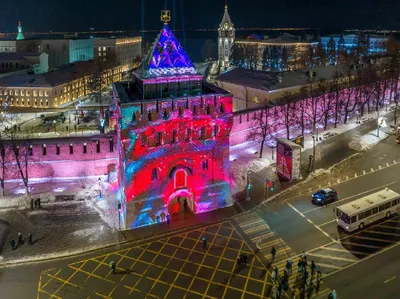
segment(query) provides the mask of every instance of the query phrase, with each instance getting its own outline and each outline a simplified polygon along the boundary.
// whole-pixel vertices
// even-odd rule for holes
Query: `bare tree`
[[[285,91],[275,102],[276,109],[278,110],[278,117],[277,121],[282,124],[285,128],[286,134],[286,138],[290,140],[290,129],[296,124],[295,113],[295,98],[293,94],[291,92]]]

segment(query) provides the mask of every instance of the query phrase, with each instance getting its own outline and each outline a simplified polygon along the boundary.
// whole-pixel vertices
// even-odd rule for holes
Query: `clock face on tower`
[[[228,23],[225,23],[224,25],[224,29],[227,30],[229,26]]]

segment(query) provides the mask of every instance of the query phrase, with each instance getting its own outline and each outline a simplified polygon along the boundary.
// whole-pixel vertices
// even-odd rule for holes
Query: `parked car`
[[[324,188],[312,194],[312,202],[315,204],[320,205],[324,205],[338,200],[338,195],[337,191],[332,188]]]

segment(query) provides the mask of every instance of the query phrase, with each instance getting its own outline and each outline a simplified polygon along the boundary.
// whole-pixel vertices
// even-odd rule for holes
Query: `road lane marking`
[[[28,219],[24,216],[17,210],[16,212],[29,224],[33,229],[34,227]]]
[[[372,230],[367,230],[364,232],[368,233],[381,234],[391,236],[395,236],[400,237],[400,233],[390,233],[378,231]]]
[[[391,281],[395,280],[396,278],[396,276],[393,276],[393,277],[385,281],[384,280],[384,284],[389,283]]]
[[[381,164],[380,166],[379,164],[379,170],[383,169],[382,168]]]
[[[369,192],[377,190],[382,189],[389,186],[399,182],[399,180],[392,182],[375,188],[371,189],[368,190],[351,196],[341,199],[333,203],[335,203],[343,201],[369,193]],[[324,205],[326,206],[317,207],[303,212],[303,214],[306,214],[313,211],[325,208],[330,205]]]
[[[358,177],[357,173],[355,173],[354,176],[356,179]]]
[[[364,171],[363,169],[363,175],[367,174],[366,173],[365,169]]]
[[[318,262],[317,264],[316,262],[316,265],[327,268],[330,268],[340,270],[341,268],[341,267],[328,264],[326,264]],[[327,276],[326,274],[325,276]]]
[[[374,168],[371,167],[371,172],[374,172]]]
[[[383,247],[371,245],[361,244],[362,243],[346,242],[347,241],[343,242],[341,241],[340,243],[345,245],[361,247],[376,249],[380,249],[383,248]]]
[[[399,228],[386,225],[380,224],[376,225],[379,227],[391,229],[397,230],[400,229],[400,226]],[[385,223],[388,221],[383,222]]]
[[[387,162],[386,165],[388,168],[390,164]]]
[[[353,238],[362,239],[374,241],[383,242],[389,243],[393,243],[393,241],[392,240],[388,240],[376,238],[373,238],[361,236],[356,235],[352,237],[355,237]]]
[[[318,226],[315,224],[302,213],[292,205],[289,203],[287,203],[289,206],[290,207],[301,216],[304,218],[318,230],[324,234],[327,237],[333,241],[331,242],[336,242],[336,240],[334,239],[326,232]]]
[[[326,225],[333,222],[336,222],[336,219],[334,219],[332,220],[319,225],[319,227]]]
[[[345,249],[327,247],[323,247],[319,249],[321,249],[324,250],[340,252],[356,254],[361,255],[368,255],[368,253],[357,251]]]
[[[358,261],[348,265],[342,268],[325,275],[324,277],[327,277],[335,274],[348,268],[358,264],[359,263],[367,260],[385,252],[400,245],[400,242],[396,243],[391,246],[384,248],[381,250],[366,257]]]
[[[323,255],[311,253],[306,253],[310,256],[313,256],[326,259],[338,260],[340,261],[353,262],[357,261],[357,259],[353,259],[340,257],[332,256]]]

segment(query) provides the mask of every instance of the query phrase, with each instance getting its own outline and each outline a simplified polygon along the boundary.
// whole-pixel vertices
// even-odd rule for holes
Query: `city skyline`
[[[120,0],[114,1],[112,6],[90,0],[81,3],[76,0],[60,3],[48,0],[24,3],[13,0],[5,0],[0,10],[0,32],[13,32],[19,20],[23,22],[25,31],[84,31],[92,27],[98,30],[152,30],[160,28],[159,13],[161,9],[166,8],[172,11],[171,29],[182,29],[197,28],[212,29],[217,27],[223,12],[225,1],[221,0],[216,1],[204,0],[201,5],[196,5],[193,1],[173,0],[153,0],[149,1],[139,0],[134,1]],[[277,3],[270,1],[248,0],[245,5],[237,0],[228,1],[229,11],[236,28],[244,27],[251,28],[270,27],[344,28],[377,29],[396,29],[399,18],[396,13],[400,4],[396,3],[376,3],[370,0],[362,2],[358,0],[346,1],[338,1],[334,4],[323,1],[310,0],[300,3],[290,0]]]

